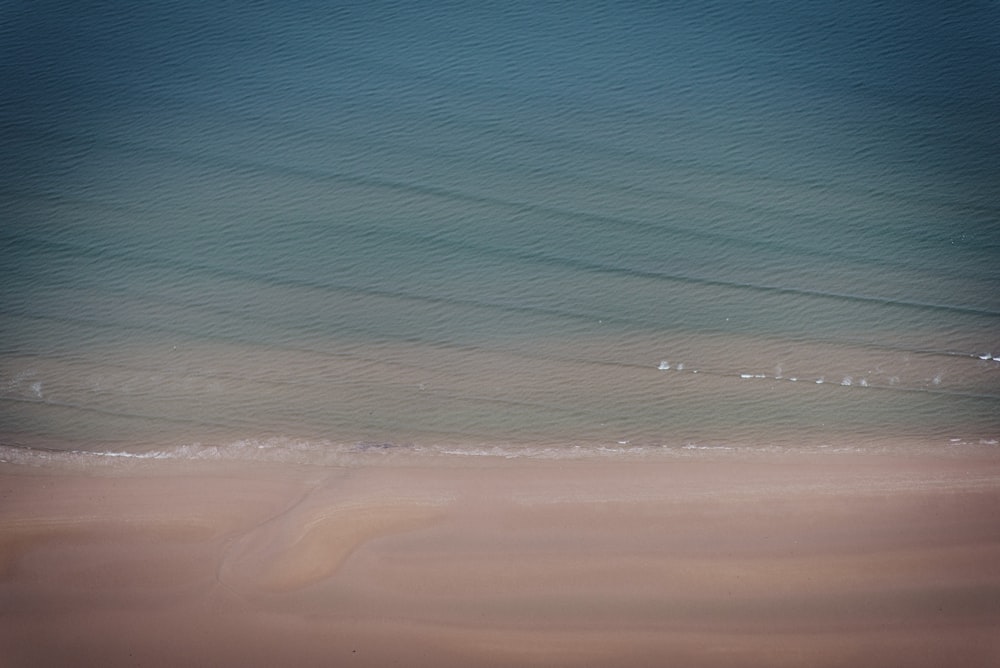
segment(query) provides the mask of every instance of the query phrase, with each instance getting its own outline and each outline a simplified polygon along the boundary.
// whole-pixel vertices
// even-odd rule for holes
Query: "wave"
[[[493,312],[551,317],[591,324],[595,317],[594,313],[545,305],[516,304],[511,302],[434,294],[406,289],[358,285],[345,281],[335,281],[285,274],[265,273],[238,267],[212,265],[183,258],[162,256],[149,251],[114,250],[76,242],[49,240],[22,234],[0,233],[0,239],[11,246],[32,247],[50,253],[78,255],[95,259],[108,259],[144,268],[155,266],[214,279],[236,279],[270,286],[325,291],[337,291],[370,297],[407,300],[425,304],[487,309]],[[769,294],[790,295],[812,299],[844,301],[883,307],[940,311],[991,319],[1000,318],[1000,312],[990,309],[958,304],[945,304],[806,289],[793,286],[769,285],[723,280],[707,277],[619,267],[577,258],[567,258],[544,253],[498,248],[466,241],[459,242],[432,235],[408,234],[410,241],[444,249],[448,252],[471,251],[481,255],[499,255],[502,259],[544,264],[586,273],[614,275]],[[215,313],[244,320],[248,318],[246,313],[230,311],[216,304],[204,306]],[[619,314],[615,322],[641,327],[651,326],[649,321]],[[317,327],[317,323],[303,323],[297,326],[293,323],[281,322],[282,327],[307,330]],[[3,306],[4,312],[31,314],[26,308],[17,309],[12,302]],[[188,300],[173,300],[176,306],[194,308],[203,306]],[[141,293],[141,298],[159,301],[168,299],[160,295]],[[806,340],[822,341],[822,335],[813,332]],[[267,320],[267,314],[254,314],[254,321]],[[149,328],[148,324],[139,324],[139,328]],[[912,347],[911,352],[925,352]]]
[[[340,467],[383,465],[402,466],[452,463],[474,465],[476,461],[501,460],[629,461],[649,459],[686,459],[718,456],[727,458],[816,455],[868,455],[909,454],[960,455],[974,452],[1000,453],[1000,439],[953,437],[919,443],[908,439],[900,443],[887,438],[879,443],[823,442],[812,444],[792,444],[687,441],[673,444],[633,444],[621,442],[604,445],[444,444],[417,445],[404,443],[366,441],[339,443],[324,439],[311,440],[272,437],[259,439],[238,439],[219,444],[192,443],[144,450],[112,449],[65,450],[0,443],[0,464],[30,467],[66,466],[75,468],[126,469],[147,461],[245,463]]]

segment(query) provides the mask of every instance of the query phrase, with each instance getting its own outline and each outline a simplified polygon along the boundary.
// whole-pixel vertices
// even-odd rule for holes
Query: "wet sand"
[[[0,469],[0,660],[3,666],[391,666],[860,666],[1000,665],[1000,456],[990,452],[967,456],[783,455],[637,462],[512,460],[477,458],[338,468],[152,460],[85,470],[5,464]]]

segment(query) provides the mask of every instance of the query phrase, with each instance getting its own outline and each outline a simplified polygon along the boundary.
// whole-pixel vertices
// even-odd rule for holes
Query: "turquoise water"
[[[0,433],[6,445],[119,452],[407,447],[470,452],[640,452],[650,449],[929,446],[995,442],[1000,436],[1000,76],[1000,14],[993,5],[770,3],[766,8],[722,3],[473,8],[457,5],[261,3],[251,7],[175,2],[124,11],[48,3],[4,9],[0,72],[8,92],[0,106]]]

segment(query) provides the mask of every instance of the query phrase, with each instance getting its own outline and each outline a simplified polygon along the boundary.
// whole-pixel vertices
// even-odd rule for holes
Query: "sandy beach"
[[[998,2],[224,2],[55,2],[3,3],[0,52],[0,668],[387,668],[1000,668],[1000,42]]]
[[[269,665],[436,666],[801,666],[989,666],[1000,660],[1000,457],[886,458],[870,455],[788,455],[644,462],[503,460],[346,468],[312,468],[287,465],[149,461],[77,471],[6,464],[0,475],[0,652],[5,666],[265,666]]]

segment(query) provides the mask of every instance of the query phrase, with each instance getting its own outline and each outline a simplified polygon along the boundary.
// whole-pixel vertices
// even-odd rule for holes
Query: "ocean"
[[[320,463],[366,458],[441,455],[617,458],[758,450],[941,451],[997,447],[1000,431],[1000,17],[996,3],[432,3],[7,3],[0,13],[0,439],[4,459],[58,452],[145,457],[265,458]]]

